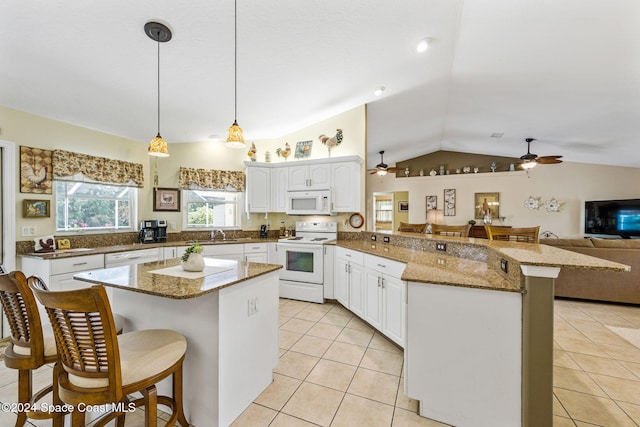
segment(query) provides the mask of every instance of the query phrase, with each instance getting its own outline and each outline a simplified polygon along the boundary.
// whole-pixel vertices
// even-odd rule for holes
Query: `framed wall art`
[[[52,151],[22,146],[20,148],[20,193],[52,194]]]
[[[297,142],[295,150],[295,156],[293,156],[297,159],[302,158],[306,158],[310,157],[311,153],[312,146],[313,140],[308,140],[310,141],[303,141]]]
[[[475,219],[482,219],[488,215],[492,218],[500,218],[500,197],[499,193],[495,192],[491,192],[487,193],[475,193],[474,203],[475,209]]]
[[[456,189],[444,189],[444,216],[456,216]]]
[[[401,212],[408,212],[409,208],[409,203],[406,201],[400,201],[402,202],[398,202],[398,211]]]
[[[23,199],[23,218],[46,218],[50,217],[50,200],[37,200]]]
[[[437,196],[433,195],[429,196],[426,196],[426,210],[428,213],[428,211],[437,209]]]
[[[165,211],[180,212],[180,190],[177,188],[155,188],[153,195],[153,211]]]

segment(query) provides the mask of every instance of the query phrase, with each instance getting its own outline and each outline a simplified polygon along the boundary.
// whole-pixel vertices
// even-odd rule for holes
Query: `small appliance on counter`
[[[159,243],[166,242],[166,236],[167,224],[166,220],[143,220],[140,225],[140,229],[139,236],[140,243]]]
[[[268,226],[264,224],[260,226],[260,233],[259,237],[264,239],[268,237]]]

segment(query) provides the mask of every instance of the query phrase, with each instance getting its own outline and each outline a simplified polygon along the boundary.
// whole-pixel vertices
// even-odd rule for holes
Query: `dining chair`
[[[539,238],[540,226],[530,227],[522,227],[518,228],[514,227],[510,228],[498,227],[494,227],[490,225],[484,225],[488,240],[501,240],[534,243],[539,243]]]
[[[46,364],[55,364],[57,360],[55,341],[52,333],[45,334],[43,325],[35,298],[27,283],[25,276],[21,271],[15,271],[10,273],[0,274],[0,301],[10,329],[10,341],[4,352],[4,362],[7,367],[18,371],[18,394],[16,403],[23,408],[36,406],[48,393],[52,393],[52,404],[56,405],[61,403],[57,394],[55,366],[51,384],[33,393],[33,372]],[[23,410],[17,413],[16,427],[22,427],[28,419],[52,419],[54,427],[62,426],[64,414],[60,412],[27,411]]]
[[[398,231],[405,232],[409,232],[424,233],[427,227],[427,223],[421,224],[423,223],[408,223],[400,222],[398,229]]]
[[[117,417],[117,427],[123,427],[127,411],[132,407],[145,406],[145,427],[157,426],[157,404],[163,404],[172,410],[166,426],[174,426],[176,422],[185,427],[189,426],[183,411],[182,367],[187,347],[186,337],[174,331],[165,329],[137,330],[117,336],[110,304],[104,287],[100,285],[70,291],[48,291],[32,287],[33,292],[46,309],[53,329],[59,360],[58,380],[60,400],[75,408],[71,413],[72,427],[82,427],[86,424],[83,409],[87,405],[111,405],[113,411],[99,420],[95,427],[103,426]],[[173,396],[158,396],[155,384],[171,376]],[[129,395],[139,392],[142,398],[134,398]]]
[[[471,226],[470,224],[462,225],[451,225],[431,224],[431,230],[433,235],[441,235],[457,237],[468,237]]]

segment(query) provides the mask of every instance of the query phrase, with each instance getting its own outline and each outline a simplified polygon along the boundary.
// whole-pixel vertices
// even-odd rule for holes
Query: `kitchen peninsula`
[[[205,258],[205,269],[202,273],[181,271],[180,259],[175,259],[82,272],[75,275],[74,279],[112,287],[112,308],[126,318],[125,331],[144,329],[163,328],[179,331],[187,338],[188,345],[184,366],[184,412],[190,424],[197,427],[228,426],[272,381],[272,372],[278,361],[278,271],[281,265],[250,263],[232,260]],[[158,386],[159,394],[170,394],[170,383],[164,382]]]
[[[359,240],[337,240],[338,248],[365,253],[365,271],[368,255],[380,260],[389,259],[407,264],[400,278],[405,281],[406,337],[404,344],[405,366],[405,395],[419,401],[419,415],[458,427],[504,426],[551,427],[553,423],[553,328],[554,280],[562,267],[593,270],[630,271],[628,266],[540,244],[502,242],[483,239],[448,237],[409,233],[386,234],[393,244],[378,243],[382,236],[363,231]],[[362,299],[368,300],[368,293],[386,285],[386,280],[365,282]]]

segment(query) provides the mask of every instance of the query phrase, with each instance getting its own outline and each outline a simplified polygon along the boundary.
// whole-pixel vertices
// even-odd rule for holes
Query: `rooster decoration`
[[[23,164],[21,167],[21,176],[35,186],[39,186],[42,182],[46,180],[48,170],[47,166],[44,166],[37,170],[36,170],[31,166],[27,164]]]
[[[256,143],[252,143],[250,148],[248,152],[248,156],[249,156],[251,161],[256,161],[257,151],[255,144]]]
[[[341,144],[341,143],[343,139],[343,133],[342,129],[337,129],[336,135],[332,137],[329,137],[323,134],[319,136],[321,143],[327,147],[329,151],[329,155],[330,155],[331,149]]]
[[[284,149],[278,148],[276,149],[276,153],[278,156],[279,157],[283,157],[285,160],[285,162],[291,153],[291,148],[288,142],[285,143],[285,147]]]

